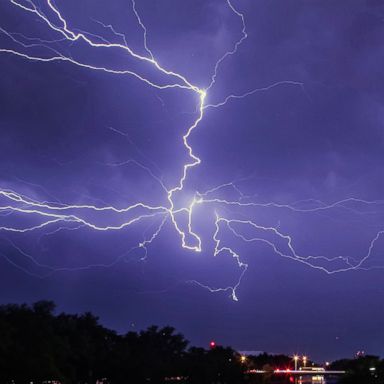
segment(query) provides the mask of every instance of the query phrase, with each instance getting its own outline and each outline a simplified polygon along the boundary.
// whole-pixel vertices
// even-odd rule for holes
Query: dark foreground
[[[275,375],[272,371],[278,367],[293,369],[292,357],[281,355],[242,356],[230,347],[215,346],[208,349],[188,347],[189,342],[171,327],[160,328],[153,326],[139,333],[131,332],[121,335],[100,325],[97,318],[89,312],[81,315],[64,314],[54,314],[54,303],[43,301],[30,306],[24,305],[10,305],[0,306],[0,383],[12,384],[37,383],[97,383],[126,384],[177,382],[182,383],[211,384],[228,383],[238,384],[247,383],[261,384],[308,383],[306,379],[293,378],[288,375]],[[331,369],[347,371],[339,383],[352,384],[375,384],[384,383],[384,361],[374,356],[365,356],[357,359],[341,360],[332,363]],[[251,370],[265,370],[265,374],[251,374]],[[327,380],[327,384],[336,383],[331,379]]]

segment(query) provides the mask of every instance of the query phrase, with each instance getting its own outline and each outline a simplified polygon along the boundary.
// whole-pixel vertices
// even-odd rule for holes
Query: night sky
[[[217,105],[233,95],[223,106],[205,108],[201,119],[187,141],[202,164],[189,168],[183,188],[172,199],[176,213],[160,211],[121,229],[104,230],[107,226],[117,226],[148,212],[143,208],[126,213],[73,206],[126,208],[137,203],[170,209],[167,193],[179,184],[184,165],[192,162],[182,137],[200,116],[199,92],[182,88],[158,89],[128,74],[118,74],[81,67],[67,60],[113,71],[130,70],[157,84],[183,84],[183,80],[159,72],[151,62],[136,59],[119,47],[91,47],[83,38],[72,42],[62,34],[63,24],[45,0],[2,0],[0,6],[0,193],[0,303],[55,300],[59,311],[95,313],[105,325],[121,332],[142,329],[152,324],[174,326],[195,345],[207,346],[210,340],[244,351],[300,353],[321,361],[352,356],[359,350],[384,356],[384,239],[379,231],[384,230],[384,74],[384,2],[380,0],[284,0],[136,0],[137,13],[147,29],[147,44],[160,66],[181,75],[201,91],[209,87],[216,63],[227,52],[232,52],[219,65],[215,84],[208,90],[204,106]],[[81,33],[96,43],[128,45],[137,55],[150,57],[143,44],[143,30],[128,0],[56,0],[54,5],[75,35]],[[193,232],[201,241],[202,252],[185,249],[171,217],[186,235],[186,246],[197,247],[197,238],[187,231],[190,203],[198,200],[191,215]],[[67,218],[36,228],[52,218],[41,213],[64,214]],[[37,62],[31,59],[61,56],[68,61]],[[60,30],[56,32],[37,14],[21,8],[35,9]],[[242,34],[242,14],[245,19],[247,38]]]

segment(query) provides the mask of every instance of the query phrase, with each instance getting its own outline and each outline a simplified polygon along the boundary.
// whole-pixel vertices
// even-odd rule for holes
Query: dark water
[[[321,376],[305,377],[276,377],[267,378],[265,377],[255,377],[250,380],[250,383],[255,384],[338,384],[339,380],[338,378],[326,377]]]
[[[321,376],[314,376],[316,377],[298,378],[293,378],[288,381],[289,382],[293,384],[337,384],[339,380],[337,378],[333,378]]]
[[[337,378],[333,378],[321,376],[315,376],[313,377],[297,378],[292,378],[292,379],[288,381],[295,384],[337,384],[339,380]]]
[[[314,376],[316,377],[293,378],[288,380],[287,383],[298,384],[337,384],[339,380],[340,379],[321,376]]]

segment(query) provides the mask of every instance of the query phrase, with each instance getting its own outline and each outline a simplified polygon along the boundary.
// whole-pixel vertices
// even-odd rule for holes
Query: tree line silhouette
[[[239,354],[230,348],[218,347],[208,350],[201,348],[187,348],[189,343],[184,337],[169,326],[161,328],[154,326],[138,333],[131,332],[121,335],[101,325],[96,317],[89,312],[81,315],[65,314],[54,315],[55,304],[49,301],[41,301],[31,305],[4,305],[0,307],[0,383],[39,383],[57,381],[64,383],[96,383],[96,381],[115,384],[125,383],[158,383],[172,379],[188,377],[188,382],[201,384],[224,381],[236,383],[241,381],[244,369],[241,364]]]
[[[67,383],[91,384],[99,383],[110,384],[182,382],[194,384],[240,384],[246,382],[270,382],[275,379],[267,375],[263,377],[246,374],[253,369],[263,369],[272,373],[274,367],[292,368],[292,358],[284,355],[269,355],[265,353],[257,356],[248,356],[245,361],[238,352],[229,347],[216,346],[208,349],[191,347],[185,337],[168,326],[160,328],[154,325],[140,332],[130,332],[121,335],[101,325],[97,317],[88,312],[80,315],[63,313],[55,315],[55,303],[49,301],[40,301],[30,306],[12,304],[0,306],[0,383],[10,384]],[[377,360],[368,359],[356,361],[350,360],[343,360],[334,363],[334,368],[340,368],[360,374],[360,384],[378,383],[383,381],[374,381],[374,376],[368,368],[377,367],[375,375],[382,378],[383,362],[377,358],[371,357]],[[280,378],[283,382],[289,378]],[[353,374],[348,378],[353,380]]]

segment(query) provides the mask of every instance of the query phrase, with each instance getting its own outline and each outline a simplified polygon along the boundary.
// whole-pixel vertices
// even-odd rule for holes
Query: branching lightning
[[[121,208],[105,205],[77,204],[37,201],[12,190],[0,189],[0,221],[12,215],[31,218],[26,225],[17,225],[0,224],[0,232],[20,234],[51,229],[43,235],[53,235],[62,230],[87,229],[97,231],[119,231],[145,221],[151,222],[158,218],[150,233],[131,250],[142,249],[144,253],[143,260],[147,257],[147,247],[154,242],[168,222],[172,225],[184,249],[199,252],[203,250],[202,236],[194,229],[195,212],[201,206],[213,207],[215,211],[214,224],[211,237],[214,257],[224,253],[232,257],[241,273],[235,284],[217,289],[193,279],[194,283],[213,292],[228,291],[233,299],[237,300],[237,290],[248,267],[234,247],[228,244],[223,231],[228,231],[236,239],[246,243],[262,243],[278,255],[330,274],[368,268],[365,264],[380,237],[384,234],[384,230],[377,232],[368,245],[367,253],[359,260],[346,256],[302,255],[296,250],[293,238],[277,226],[266,226],[243,216],[251,214],[253,209],[274,209],[306,215],[341,209],[357,214],[364,214],[362,207],[381,207],[384,201],[369,201],[351,197],[330,204],[314,201],[312,208],[304,208],[299,204],[283,204],[272,202],[263,203],[255,201],[244,195],[234,182],[218,185],[204,192],[197,192],[183,207],[178,207],[175,200],[183,191],[190,172],[201,164],[202,160],[194,151],[189,140],[194,131],[204,123],[205,110],[221,108],[231,101],[244,98],[282,86],[297,86],[303,89],[304,85],[299,81],[286,80],[250,90],[244,93],[227,95],[220,101],[207,103],[207,96],[217,82],[221,65],[228,59],[235,56],[248,37],[245,16],[230,0],[225,0],[229,10],[241,23],[241,35],[232,48],[223,54],[215,63],[206,88],[200,88],[182,74],[168,69],[157,61],[148,43],[148,31],[139,13],[136,3],[132,0],[132,11],[143,34],[144,55],[135,52],[128,44],[125,35],[119,32],[110,24],[94,21],[110,31],[121,42],[111,42],[106,38],[76,29],[71,29],[67,20],[52,0],[45,0],[44,6],[52,17],[50,17],[31,0],[8,0],[11,4],[20,10],[34,15],[52,32],[57,35],[57,40],[51,40],[29,37],[0,28],[0,32],[14,44],[15,48],[0,48],[0,53],[39,63],[63,62],[88,70],[97,71],[116,76],[129,76],[150,87],[161,90],[180,89],[195,94],[198,106],[196,117],[191,125],[183,128],[185,132],[181,140],[189,159],[183,166],[175,184],[168,186],[149,168],[134,160],[106,165],[115,167],[129,164],[139,167],[161,186],[164,193],[164,205],[152,205],[140,202]],[[82,43],[95,50],[117,50],[143,66],[149,66],[165,80],[154,80],[143,74],[128,68],[116,69],[112,67],[96,65],[70,56],[51,46],[58,42]],[[238,195],[238,199],[224,199],[219,193],[226,188],[232,188]],[[113,221],[106,224],[100,224],[100,220],[88,218],[90,211],[108,219],[113,215]],[[32,257],[12,242],[12,247],[27,258]],[[69,269],[40,265],[50,272]],[[36,47],[44,49],[45,55],[29,53]],[[180,214],[187,218],[187,227],[181,225]],[[107,128],[123,136],[123,132],[113,128]],[[9,256],[2,254],[11,263],[17,266]],[[342,264],[334,268],[334,262]],[[235,207],[238,213],[231,213]]]

